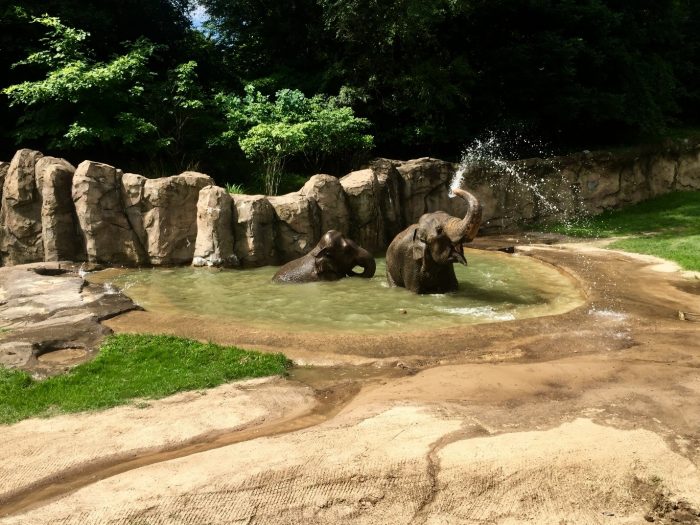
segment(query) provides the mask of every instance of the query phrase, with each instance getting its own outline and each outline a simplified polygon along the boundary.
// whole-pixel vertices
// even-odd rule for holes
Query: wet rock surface
[[[103,338],[112,331],[100,322],[122,313],[139,308],[124,294],[100,285],[89,284],[79,274],[79,266],[66,262],[51,263],[37,263],[0,268],[0,364],[6,367],[27,370],[40,378],[62,372],[68,367],[88,359],[94,354]],[[41,357],[56,351],[62,351],[63,358],[53,359]]]

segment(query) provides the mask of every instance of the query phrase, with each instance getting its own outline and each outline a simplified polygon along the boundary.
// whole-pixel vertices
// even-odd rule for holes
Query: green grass
[[[686,269],[700,271],[700,192],[675,192],[651,199],[621,210],[606,213],[570,224],[558,224],[546,229],[577,237],[589,237],[602,238],[618,236],[632,236],[629,238],[618,240],[610,244],[611,248],[653,255],[674,261]]]
[[[230,194],[246,194],[247,190],[246,189],[243,185],[234,183],[226,183],[225,187],[226,191]]]
[[[281,374],[285,372],[289,362],[283,354],[267,354],[169,336],[121,334],[110,336],[103,344],[96,358],[92,361],[78,366],[66,374],[37,382],[26,372],[0,368],[0,424],[7,424],[34,416],[44,417],[62,413],[101,409],[124,404],[135,398],[158,399],[181,391],[211,388],[232,380]]]

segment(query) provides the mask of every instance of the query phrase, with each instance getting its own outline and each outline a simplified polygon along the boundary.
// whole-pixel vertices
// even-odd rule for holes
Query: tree
[[[329,52],[333,45],[322,24],[322,9],[317,0],[200,0],[200,4],[206,7],[213,33],[216,37],[218,46],[228,68],[236,71],[244,81],[253,83],[266,93],[272,93],[281,88],[296,88],[308,92],[322,92],[329,88],[337,92],[337,86],[330,86],[325,82],[326,72],[329,65]]]
[[[251,85],[247,85],[243,97],[221,93],[216,98],[224,113],[228,129],[214,141],[220,144],[236,143],[251,160],[259,163],[266,193],[272,195],[276,194],[286,163],[295,156],[303,156],[317,164],[325,156],[351,152],[366,151],[373,146],[373,138],[364,132],[369,125],[367,120],[355,117],[351,108],[340,105],[337,98],[320,95],[308,98],[298,90],[283,89],[277,92],[274,102]]]
[[[522,125],[559,143],[607,143],[628,139],[642,133],[656,133],[670,122],[678,113],[679,82],[675,50],[682,48],[679,3],[675,0],[644,0],[632,3],[616,0],[471,0],[465,30],[469,45],[468,58],[478,75],[473,97],[473,119],[483,126]]]
[[[149,67],[156,46],[143,38],[126,46],[126,52],[105,61],[97,61],[87,43],[89,33],[66,26],[57,17],[35,17],[33,21],[47,28],[47,35],[41,39],[44,48],[30,55],[17,65],[39,66],[46,71],[44,78],[19,83],[5,88],[2,92],[9,97],[11,106],[20,106],[24,109],[14,134],[18,143],[40,139],[48,140],[48,147],[63,150],[84,151],[88,149],[130,151],[147,163],[152,174],[164,174],[171,170],[182,170],[194,163],[205,147],[207,136],[202,134],[202,125],[194,134],[190,129],[200,121],[213,121],[213,102],[198,82],[195,61],[189,61],[178,65],[160,78]]]
[[[89,41],[90,57],[97,62],[109,62],[117,51],[125,50],[124,42],[134,43],[143,37],[156,46],[149,60],[149,70],[163,76],[167,70],[184,61],[194,59],[200,63],[201,72],[208,78],[209,67],[201,53],[192,54],[193,48],[190,44],[191,24],[188,16],[193,0],[103,0],[99,1],[71,0],[0,0],[0,81],[0,89],[29,80],[36,80],[43,77],[45,69],[38,65],[28,65],[12,68],[13,64],[42,49],[44,44],[40,40],[45,34],[45,27],[32,21],[32,17],[39,17],[45,14],[58,18],[68,27],[79,28],[90,34]],[[15,123],[22,115],[20,107],[10,108],[5,97],[0,98],[0,157],[5,158],[19,146],[26,146],[48,151],[48,142],[40,138],[18,144],[13,136]],[[119,150],[103,151],[115,160],[128,160],[119,156]],[[55,152],[66,155],[70,153],[65,150]]]
[[[66,26],[56,17],[43,16],[32,19],[47,29],[47,35],[41,39],[45,48],[32,54],[16,65],[33,65],[47,69],[45,79],[26,81],[4,88],[3,93],[9,97],[11,106],[23,105],[25,111],[18,123],[16,134],[18,142],[41,137],[49,137],[49,146],[54,148],[81,147],[97,143],[115,143],[122,147],[142,148],[146,145],[159,148],[163,146],[155,136],[155,126],[137,111],[144,94],[144,79],[148,78],[147,62],[153,51],[153,45],[143,39],[128,47],[126,53],[106,62],[95,61],[85,43],[89,33]]]
[[[368,0],[322,0],[324,25],[340,44],[331,70],[343,87],[346,100],[374,122],[381,134],[381,144],[386,148],[425,146],[437,146],[463,140],[468,132],[469,110],[475,75],[465,54],[464,14],[467,3],[450,0],[390,0],[383,2]]]

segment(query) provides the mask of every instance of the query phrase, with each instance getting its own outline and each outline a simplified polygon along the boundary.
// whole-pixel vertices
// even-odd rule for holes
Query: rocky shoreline
[[[92,357],[106,335],[113,332],[101,322],[123,313],[140,308],[121,292],[108,289],[101,285],[90,284],[82,277],[79,266],[73,263],[61,262],[57,263],[39,263],[0,268],[0,366],[30,371],[37,379],[58,374]]]

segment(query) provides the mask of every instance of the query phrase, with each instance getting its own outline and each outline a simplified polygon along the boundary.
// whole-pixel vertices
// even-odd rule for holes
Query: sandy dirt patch
[[[408,405],[390,408],[368,418],[343,417],[315,428],[275,438],[264,438],[140,469],[138,475],[120,476],[104,480],[27,515],[2,521],[8,524],[44,523],[121,524],[199,523],[218,524],[241,523],[374,523],[588,523],[642,523],[655,494],[684,499],[689,505],[700,505],[700,474],[694,463],[671,451],[661,437],[647,430],[620,430],[579,419],[545,431],[522,432],[475,438],[485,431],[476,420],[458,418],[443,411]]]
[[[311,411],[316,403],[311,389],[279,378],[265,378],[238,382],[203,391],[184,392],[161,400],[135,401],[131,404],[103,411],[58,416],[46,419],[30,419],[8,426],[0,426],[0,441],[3,445],[3,460],[0,464],[0,505],[22,494],[30,494],[40,488],[60,484],[85,469],[97,470],[137,458],[146,451],[162,450],[208,440],[223,433],[258,427],[269,421],[280,422],[297,418]]]

